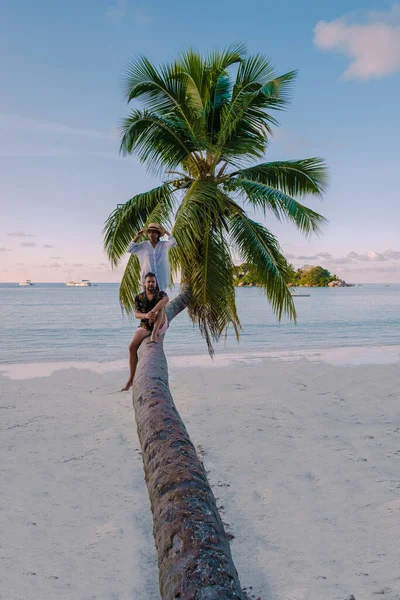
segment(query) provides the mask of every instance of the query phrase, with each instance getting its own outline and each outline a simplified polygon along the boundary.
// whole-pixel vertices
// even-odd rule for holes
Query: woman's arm
[[[165,294],[165,295],[155,306],[150,312],[154,312],[155,313],[160,311],[161,309],[166,307],[169,302],[169,298],[167,294]]]
[[[137,244],[137,240],[143,235],[143,231],[141,229],[136,235],[135,237],[129,245],[128,248],[128,252],[133,254],[137,254],[144,242],[138,243]]]
[[[166,230],[165,229],[165,233],[168,237],[168,239],[165,243],[167,244],[168,249],[169,249],[177,245],[176,239],[172,235],[171,233]]]

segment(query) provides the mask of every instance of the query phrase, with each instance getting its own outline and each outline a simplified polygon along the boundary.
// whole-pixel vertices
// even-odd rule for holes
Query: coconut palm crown
[[[180,272],[182,282],[191,287],[189,315],[206,339],[210,353],[214,351],[212,345],[232,325],[237,337],[241,328],[236,308],[233,275],[234,258],[241,262],[251,263],[256,277],[279,319],[284,313],[295,320],[296,313],[288,285],[290,270],[277,239],[266,226],[251,218],[247,211],[273,214],[279,220],[289,220],[304,234],[318,233],[326,220],[298,200],[308,194],[321,196],[326,189],[327,175],[323,160],[319,158],[253,163],[264,158],[271,135],[271,127],[278,124],[270,112],[284,109],[289,100],[296,73],[295,71],[277,77],[269,60],[261,55],[247,55],[244,45],[235,44],[220,52],[216,51],[204,56],[190,49],[171,62],[156,68],[143,55],[128,65],[124,79],[127,103],[140,99],[143,108],[133,110],[121,125],[121,151],[125,154],[133,154],[153,172],[163,176],[163,183],[158,187],[136,195],[116,208],[105,223],[104,246],[112,265],[117,265],[126,252],[128,244],[138,231],[152,221],[172,226],[177,245],[170,253],[173,276]],[[134,297],[139,291],[139,266],[137,258],[131,254],[120,285],[120,302],[127,312],[134,311]]]

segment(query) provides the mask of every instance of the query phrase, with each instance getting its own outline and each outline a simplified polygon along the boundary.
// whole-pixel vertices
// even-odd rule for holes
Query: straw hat
[[[162,236],[166,234],[166,231],[164,227],[158,223],[151,223],[142,231],[147,234],[150,230],[157,231]]]

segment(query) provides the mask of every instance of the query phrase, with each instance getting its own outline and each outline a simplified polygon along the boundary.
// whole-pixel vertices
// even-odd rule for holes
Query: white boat
[[[27,279],[27,280],[19,282],[19,286],[30,286],[34,285],[31,280]]]
[[[290,295],[293,297],[310,297],[310,294],[303,294],[291,293]]]
[[[70,281],[66,282],[67,287],[68,286],[81,287],[87,287],[92,285],[90,281],[85,279],[80,280],[82,281]]]

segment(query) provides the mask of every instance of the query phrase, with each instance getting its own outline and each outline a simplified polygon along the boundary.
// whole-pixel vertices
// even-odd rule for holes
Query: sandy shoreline
[[[178,408],[203,459],[224,520],[233,535],[232,550],[242,584],[263,600],[345,600],[351,593],[359,600],[382,596],[386,600],[400,599],[398,552],[400,505],[400,412],[397,363],[342,366],[304,360],[259,359],[215,368],[183,367],[170,362],[171,389]],[[99,372],[71,367],[32,379],[13,379],[0,375],[0,467],[1,471],[0,550],[0,600],[52,600],[56,597],[72,600],[158,600],[157,570],[152,535],[152,523],[129,394],[115,393],[126,375],[118,371]]]
[[[169,369],[199,368],[212,369],[243,364],[253,365],[265,360],[292,361],[306,360],[319,363],[324,362],[332,365],[341,366],[392,364],[400,363],[400,344],[390,346],[360,346],[337,348],[324,348],[292,350],[263,351],[250,353],[230,352],[216,354],[212,361],[208,354],[193,354],[174,356],[168,356]],[[74,361],[0,364],[0,375],[4,374],[12,379],[27,379],[41,377],[46,377],[58,370],[63,370],[71,368],[89,370],[102,374],[126,369],[127,361],[126,359],[103,362],[80,362]]]

